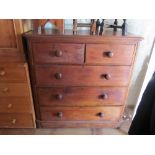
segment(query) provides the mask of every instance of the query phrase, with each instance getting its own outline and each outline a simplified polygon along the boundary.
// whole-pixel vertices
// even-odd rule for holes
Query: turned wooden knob
[[[0,76],[3,76],[7,73],[5,71],[0,71]]]
[[[105,74],[104,76],[106,80],[110,80],[111,79],[111,75],[109,74]]]
[[[60,57],[64,54],[63,53],[61,50],[56,50],[55,52],[55,56]]]
[[[63,112],[57,112],[56,116],[57,114],[57,117],[62,118],[63,116]]]
[[[63,95],[61,94],[57,94],[56,97],[56,99],[61,100],[63,97]]]
[[[106,53],[106,54],[109,58],[113,57],[114,53],[113,55],[113,52],[109,51],[107,52]]]
[[[12,119],[12,124],[15,124],[16,123],[16,119]]]
[[[12,104],[8,104],[8,106],[6,107],[11,108],[12,106]]]
[[[103,112],[99,112],[101,113],[98,113],[99,118],[100,117],[104,117],[104,113]]]
[[[101,95],[98,97],[101,99],[107,99],[108,97],[109,96],[105,93]]]
[[[5,88],[2,90],[4,94],[5,93],[8,92],[9,88],[5,87],[7,88]]]
[[[62,73],[56,73],[55,75],[56,79],[61,79],[62,77]]]

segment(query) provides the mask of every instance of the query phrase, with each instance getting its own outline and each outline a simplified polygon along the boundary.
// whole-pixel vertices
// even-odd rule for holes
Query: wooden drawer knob
[[[104,117],[104,113],[103,112],[99,112],[98,115],[100,117]]]
[[[111,79],[111,75],[109,74],[105,74],[104,76],[106,80],[110,80]]]
[[[61,100],[63,97],[63,95],[61,94],[57,94],[56,97],[56,99]]]
[[[56,79],[61,79],[62,77],[62,73],[56,73],[55,76]]]
[[[57,117],[62,118],[63,116],[63,112],[57,112],[56,116],[57,114]]]
[[[101,77],[107,80],[110,80],[111,79],[111,75],[109,74],[102,74]]]
[[[11,108],[12,106],[12,104],[8,104],[8,106],[6,107]]]
[[[55,52],[55,56],[60,57],[64,54],[63,53],[61,50],[56,50]]]
[[[5,71],[0,71],[0,76],[3,76],[7,73]]]
[[[9,87],[8,89],[7,87],[3,89],[2,92],[5,93],[9,91]]]
[[[106,53],[107,57],[111,58],[111,56],[112,58],[114,54],[112,53],[114,52],[109,51],[107,52]]]
[[[98,97],[101,99],[107,99],[108,97],[109,96],[105,93],[101,95]]]
[[[12,119],[12,124],[15,124],[16,123],[16,119]]]

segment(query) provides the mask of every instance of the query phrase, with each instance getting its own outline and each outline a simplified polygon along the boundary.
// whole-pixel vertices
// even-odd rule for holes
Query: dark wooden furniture
[[[96,20],[95,19],[91,19],[90,22],[91,23],[80,23],[79,24],[78,19],[73,19],[73,34],[77,33],[78,26],[79,27],[88,27],[90,30],[90,34],[95,34],[96,32]]]
[[[22,20],[4,19],[3,21],[1,18],[0,23],[0,128],[33,128],[36,126],[35,122],[35,118],[33,104],[31,91],[27,64],[25,62],[23,49],[22,42],[22,32],[23,34]]]
[[[117,19],[115,19],[114,24],[109,26],[108,28],[113,28],[115,32],[116,31],[118,30],[116,29],[121,29],[122,31],[122,35],[126,35],[127,30],[126,19],[123,19],[123,24],[122,25],[118,25],[118,23]]]
[[[42,30],[43,30],[46,23],[49,22],[53,23],[55,26],[56,24],[56,26],[59,30],[59,31],[63,32],[64,30],[64,20],[62,19],[34,19],[33,18],[32,23],[33,30],[38,30],[38,28],[40,25]]]
[[[117,127],[123,114],[124,109],[128,93],[129,84],[138,43],[142,38],[130,35],[126,36],[122,36],[120,32],[106,32],[101,36],[89,35],[89,32],[85,31],[78,32],[77,35],[73,35],[71,31],[66,31],[64,34],[53,31],[47,33],[43,32],[39,34],[33,31],[23,35],[27,39],[28,49],[28,58],[30,69],[31,80],[36,113],[36,120],[38,127],[44,128],[59,127]]]

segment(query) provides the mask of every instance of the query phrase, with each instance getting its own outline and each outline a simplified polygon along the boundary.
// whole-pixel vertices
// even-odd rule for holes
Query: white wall
[[[135,106],[133,118],[136,113],[137,109],[139,105],[144,92],[149,82],[152,77],[153,74],[155,70],[155,37],[154,39],[154,43],[152,49],[151,56],[149,62],[147,66],[147,69],[144,79],[140,92],[137,102],[136,106]]]
[[[128,20],[127,25],[128,32],[130,32],[136,35],[139,35],[143,37],[144,39],[145,40],[141,41],[139,47],[137,55],[133,72],[132,80],[131,81],[131,85],[129,90],[129,94],[127,104],[131,106],[134,106],[137,102],[140,92],[144,78],[146,73],[147,67],[147,65],[150,59],[151,51],[155,35],[155,20]]]

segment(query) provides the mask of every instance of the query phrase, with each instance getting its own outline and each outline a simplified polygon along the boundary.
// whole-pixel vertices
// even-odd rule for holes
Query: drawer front
[[[48,43],[34,43],[33,46],[34,61],[37,63],[67,63],[80,64],[84,63],[84,44],[66,44]]]
[[[93,106],[112,105],[122,105],[125,99],[126,89],[125,87],[120,88],[102,87],[88,87],[90,88],[84,87],[61,87],[57,88],[39,88],[38,92],[39,104],[42,106]]]
[[[108,44],[87,44],[86,47],[86,63],[89,64],[89,63],[96,64],[107,64],[124,65],[131,65],[133,60],[134,52],[134,45],[126,45]]]
[[[127,86],[129,81],[130,73],[131,70],[130,66],[62,66],[54,65],[52,66],[40,66],[36,67],[36,81],[38,86]]]
[[[15,114],[11,113],[13,114],[0,113],[0,128],[34,128],[33,118],[31,114]]]
[[[27,84],[23,84],[15,83],[11,84],[3,83],[4,84],[0,84],[0,96],[2,97],[6,97],[10,96],[15,97],[30,96],[29,95],[28,91],[29,92]]]
[[[119,119],[120,118],[121,110],[122,112],[122,107],[116,106],[112,106],[110,107],[75,107],[67,107],[55,108],[45,107],[41,107],[41,120],[44,121],[63,121],[68,120],[72,121],[89,120],[96,120],[111,121],[115,121]]]
[[[106,127],[107,129],[107,127],[110,128],[117,128],[119,124],[119,122],[113,121],[114,122],[110,121],[38,121],[38,123],[41,127],[42,128],[102,128]]]
[[[30,105],[31,103],[29,98],[27,97],[0,97],[0,114],[1,112],[3,113],[7,113],[16,112],[20,113],[23,112],[27,112],[32,113],[32,111]]]
[[[8,65],[0,64],[0,83],[4,82],[15,83],[23,83],[27,81],[26,76],[24,65],[12,64]]]

